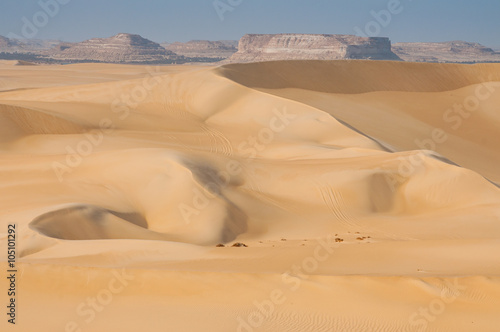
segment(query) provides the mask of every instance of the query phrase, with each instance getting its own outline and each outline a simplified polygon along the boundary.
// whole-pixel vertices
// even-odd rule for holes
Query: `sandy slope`
[[[498,331],[500,291],[500,206],[499,139],[500,65],[455,65],[352,61],[293,61],[212,67],[189,66],[155,67],[114,65],[18,66],[8,62],[0,62],[0,221],[3,244],[9,222],[18,224],[18,324],[14,327],[1,320],[2,331],[138,331]],[[244,242],[248,247],[229,247],[236,242]],[[7,289],[7,280],[1,279],[0,289]]]

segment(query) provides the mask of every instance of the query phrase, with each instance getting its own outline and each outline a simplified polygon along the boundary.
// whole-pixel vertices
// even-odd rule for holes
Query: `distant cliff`
[[[447,62],[462,63],[485,62],[500,62],[500,52],[476,43],[457,41],[437,43],[396,43],[392,45],[388,38],[378,37],[359,37],[351,35],[307,34],[251,34],[243,36],[240,41],[216,41],[196,40],[184,43],[159,44],[134,34],[121,33],[109,38],[96,38],[77,43],[60,42],[55,40],[11,39],[0,36],[0,55],[1,59],[22,60],[45,63],[86,62],[93,61],[115,63],[168,63],[203,62],[216,62],[224,59],[222,63],[257,62],[277,60],[332,60],[355,59],[386,60],[400,60],[416,62]]]
[[[6,37],[0,36],[0,52],[11,53],[42,53],[52,48],[60,43],[60,41],[54,40],[25,39],[24,40],[10,39]]]
[[[242,37],[239,43],[238,51],[227,62],[254,62],[278,60],[329,60],[352,59],[393,60],[401,60],[398,56],[391,51],[391,41],[387,38],[371,38],[359,37],[351,35],[324,35],[302,34],[294,34],[260,35],[250,34]]]
[[[393,52],[397,54],[401,58],[406,61],[421,62],[487,62],[500,61],[500,53],[497,52],[480,44],[461,41],[451,41],[453,42],[431,43],[395,43],[392,48]]]
[[[121,33],[109,38],[97,38],[69,45],[63,45],[52,50],[49,56],[54,59],[73,60],[90,60],[114,63],[160,61],[168,59],[174,59],[178,57],[174,52],[166,50],[157,43],[151,41],[137,35]]]
[[[237,52],[237,48],[227,42],[217,41],[194,40],[185,43],[177,42],[169,44],[161,44],[164,48],[173,52],[179,55],[194,58],[227,58]]]

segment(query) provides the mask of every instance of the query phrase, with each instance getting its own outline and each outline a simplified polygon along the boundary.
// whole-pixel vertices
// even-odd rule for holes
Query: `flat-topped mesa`
[[[389,39],[384,37],[360,37],[352,35],[304,34],[249,34],[242,37],[239,43],[238,51],[227,62],[254,62],[280,60],[330,60],[353,59],[392,60],[401,60],[398,56],[391,51],[391,43]]]
[[[121,33],[109,38],[96,38],[84,41],[59,50],[54,49],[51,57],[56,59],[73,60],[86,60],[108,62],[113,63],[136,62],[148,62],[161,61],[171,59],[176,59],[178,56],[173,52],[166,50],[157,43],[153,42],[138,35]]]
[[[395,43],[392,48],[394,53],[395,53],[405,61],[422,62],[496,62],[500,61],[500,53],[496,53],[493,49],[484,46],[480,44],[461,41],[453,41],[449,42],[417,43]]]

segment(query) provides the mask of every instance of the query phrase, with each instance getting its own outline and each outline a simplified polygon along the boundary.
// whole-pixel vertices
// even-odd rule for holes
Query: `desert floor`
[[[16,325],[9,324],[3,309],[0,331],[124,331],[408,331],[500,331],[500,64],[462,65],[364,61],[296,61],[218,66],[147,66],[90,64],[59,66],[20,66],[9,60],[0,62],[0,228],[2,269],[6,272],[8,224],[16,224],[17,310]],[[0,278],[1,307],[8,305],[9,279]],[[231,247],[242,242],[248,247]]]

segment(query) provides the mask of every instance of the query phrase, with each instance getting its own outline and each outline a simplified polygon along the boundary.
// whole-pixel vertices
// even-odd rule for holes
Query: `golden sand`
[[[94,64],[59,66],[16,66],[11,62],[0,62],[0,219],[2,247],[6,248],[8,224],[17,224],[17,325],[8,324],[5,314],[0,323],[0,331],[455,331],[498,331],[500,291],[500,165],[500,64],[457,65],[359,61],[290,61],[213,67],[195,66],[154,67]],[[8,279],[1,278],[0,291],[8,290]],[[248,247],[231,247],[238,241]]]

